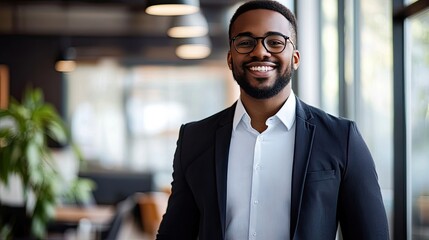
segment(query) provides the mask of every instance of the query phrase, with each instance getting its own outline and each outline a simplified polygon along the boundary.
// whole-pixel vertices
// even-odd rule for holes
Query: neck
[[[286,101],[290,95],[291,91],[290,86],[286,86],[282,91],[275,96],[267,99],[256,99],[248,95],[241,89],[241,100],[245,108],[251,119],[251,126],[259,132],[263,132],[267,128],[266,123],[267,119],[277,113]]]

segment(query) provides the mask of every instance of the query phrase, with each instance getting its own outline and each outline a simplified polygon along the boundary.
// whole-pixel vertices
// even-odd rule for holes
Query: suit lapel
[[[225,237],[226,204],[227,182],[227,177],[228,157],[231,137],[232,129],[232,125],[235,108],[236,104],[235,104],[227,110],[224,116],[220,121],[219,126],[216,132],[215,149],[215,156],[216,178],[217,192],[221,223],[222,231],[222,236]]]
[[[315,130],[316,126],[310,123],[309,121],[312,117],[308,107],[297,98],[296,115],[296,126],[295,145],[293,165],[292,180],[291,210],[291,239],[293,239],[296,231],[299,220],[299,214],[301,206],[302,198],[308,163],[310,158]]]

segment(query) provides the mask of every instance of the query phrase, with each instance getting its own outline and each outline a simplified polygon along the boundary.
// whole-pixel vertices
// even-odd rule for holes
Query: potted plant
[[[22,185],[24,200],[24,207],[29,217],[31,224],[31,232],[32,237],[41,239],[45,237],[47,225],[54,215],[56,206],[60,199],[73,198],[83,201],[90,197],[91,191],[94,186],[92,182],[86,179],[76,178],[70,183],[66,183],[62,176],[58,171],[58,167],[51,154],[51,149],[48,145],[49,139],[61,144],[70,144],[74,150],[78,159],[81,159],[78,149],[70,142],[70,135],[67,127],[53,106],[45,102],[42,91],[39,89],[27,88],[21,103],[12,98],[8,109],[0,109],[0,183],[7,185],[12,176],[18,177]],[[2,221],[0,212],[0,238],[13,238],[14,223]]]

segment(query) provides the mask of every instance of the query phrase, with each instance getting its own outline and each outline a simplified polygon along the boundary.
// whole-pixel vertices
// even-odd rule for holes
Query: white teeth
[[[249,70],[253,71],[266,72],[274,69],[272,68],[274,67],[268,66],[253,66],[249,68],[251,69]]]

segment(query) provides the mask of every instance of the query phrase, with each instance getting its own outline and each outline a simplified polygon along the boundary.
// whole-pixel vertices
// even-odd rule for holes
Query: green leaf
[[[1,109],[0,110],[0,119],[11,115],[10,111],[6,109],[7,110]]]
[[[45,143],[45,137],[43,132],[41,131],[37,131],[39,132],[35,132],[33,137],[30,139],[29,140],[29,141],[33,141],[33,143],[40,147],[44,147]]]
[[[51,219],[55,214],[55,211],[56,205],[55,201],[51,201],[53,202],[45,202],[45,211],[44,211],[46,219],[47,220]]]
[[[0,182],[2,182],[7,185],[8,181],[8,178],[12,169],[12,165],[10,161],[10,148],[0,148]]]
[[[34,215],[32,218],[32,222],[31,227],[33,235],[38,238],[41,239],[45,239],[46,231],[46,223],[40,215]]]
[[[72,142],[72,145],[71,143],[72,150],[81,164],[85,163],[84,162],[83,154],[82,153],[80,149],[76,144]]]
[[[91,199],[92,197],[92,191],[96,186],[95,182],[89,179],[83,178],[79,178],[72,181],[70,188],[68,192],[66,192],[64,197],[70,201],[76,200],[78,201],[85,202]]]
[[[1,221],[0,224],[0,239],[8,240],[12,239],[12,229],[10,225],[8,224],[3,225]]]
[[[26,150],[26,155],[30,172],[36,170],[37,167],[40,163],[41,159],[41,155],[39,149],[38,144],[34,142],[29,142],[29,143]]]
[[[58,142],[63,144],[67,143],[68,137],[65,128],[61,125],[56,122],[51,122],[47,127],[48,132],[47,133],[52,139]]]
[[[25,151],[26,143],[27,142],[23,142],[19,140],[21,139],[16,139],[16,140],[12,142],[8,145],[10,145],[9,149],[10,151],[9,157],[10,156],[9,160],[11,165],[14,168],[12,169],[16,169],[17,165],[21,165],[25,164],[20,160],[25,160],[26,162],[25,156],[23,159],[23,151]],[[23,166],[21,167],[25,167],[27,166]]]
[[[0,139],[4,142],[0,143],[0,147],[3,148],[4,148],[8,141],[10,141],[10,139],[13,139],[15,135],[14,131],[11,130],[13,129],[7,128],[0,128]]]

